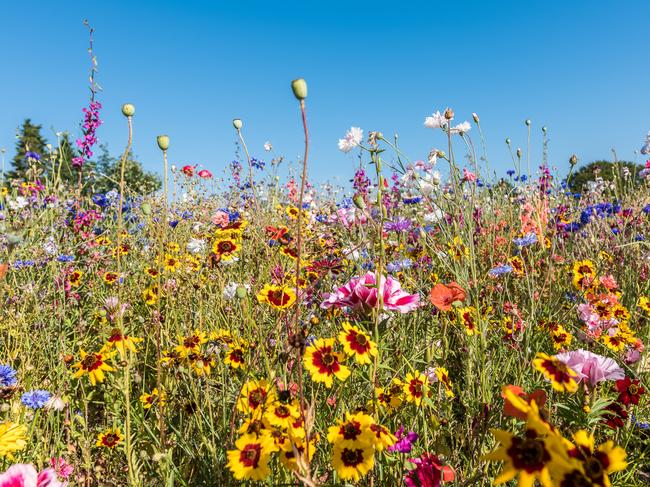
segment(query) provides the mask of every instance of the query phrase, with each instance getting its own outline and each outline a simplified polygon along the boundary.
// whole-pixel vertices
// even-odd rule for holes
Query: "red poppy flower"
[[[463,302],[466,297],[466,291],[455,282],[451,282],[447,285],[440,283],[435,285],[430,292],[429,300],[436,308],[442,311],[447,311],[451,310],[452,304],[457,301]]]
[[[197,166],[185,165],[181,170],[185,176],[189,177],[193,177],[194,175],[195,167]]]

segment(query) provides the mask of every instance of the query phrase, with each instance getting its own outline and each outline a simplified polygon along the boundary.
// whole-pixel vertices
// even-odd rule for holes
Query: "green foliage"
[[[643,166],[627,161],[612,162],[603,160],[599,160],[590,163],[580,168],[572,174],[569,180],[569,186],[572,191],[577,192],[581,192],[585,190],[585,186],[588,182],[593,181],[598,177],[608,182],[614,181],[616,178],[620,180],[624,179],[623,168],[627,168],[630,173],[630,179],[635,182],[639,172]]]
[[[94,178],[92,185],[92,189],[94,193],[107,192],[113,189],[119,189],[120,174],[121,166],[121,157],[115,157],[110,154],[106,145],[100,145],[101,153],[95,165]],[[144,170],[141,163],[130,153],[127,158],[125,166],[125,183],[127,190],[140,194],[151,194],[161,188],[161,180],[158,174]]]
[[[29,162],[25,157],[27,152],[36,152],[43,158],[46,154],[46,147],[47,143],[41,132],[42,126],[33,124],[28,117],[19,129],[18,138],[16,145],[16,153],[12,161],[12,170],[6,175],[10,178],[25,178],[27,172],[30,166]]]

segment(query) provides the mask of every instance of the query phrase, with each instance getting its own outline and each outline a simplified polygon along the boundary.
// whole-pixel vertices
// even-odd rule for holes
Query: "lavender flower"
[[[496,277],[509,273],[513,271],[513,267],[509,265],[503,265],[492,268],[487,274],[491,277]]]
[[[528,246],[534,244],[538,242],[537,236],[535,233],[531,232],[532,233],[529,233],[525,236],[521,238],[517,238],[513,239],[513,243],[518,246],[521,247]]]

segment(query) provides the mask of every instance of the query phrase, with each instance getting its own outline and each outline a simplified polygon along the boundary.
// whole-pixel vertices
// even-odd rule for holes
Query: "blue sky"
[[[432,147],[445,147],[442,136],[422,127],[425,116],[450,105],[460,122],[478,112],[487,139],[491,165],[503,173],[512,164],[504,143],[506,137],[526,151],[526,118],[533,120],[533,156],[541,154],[541,126],[548,126],[551,163],[563,168],[573,152],[584,162],[609,157],[615,147],[620,159],[634,159],[650,126],[650,65],[647,61],[647,23],[650,16],[650,1],[572,1],[361,2],[261,1],[84,1],[4,2],[0,9],[0,109],[0,146],[13,153],[16,128],[26,116],[43,125],[50,141],[55,131],[67,130],[77,136],[83,107],[87,104],[87,34],[81,20],[87,17],[95,29],[95,51],[99,61],[103,125],[97,135],[115,153],[122,151],[127,131],[119,108],[124,101],[136,104],[134,151],[147,168],[157,170],[161,163],[154,136],[163,132],[171,136],[170,160],[177,164],[200,163],[217,174],[233,159],[235,135],[230,120],[240,117],[252,155],[268,160],[262,144],[271,140],[276,152],[296,161],[302,150],[302,133],[297,105],[289,88],[290,79],[302,76],[309,82],[308,112],[312,141],[310,175],[319,180],[337,177],[341,182],[351,178],[355,157],[338,152],[337,141],[352,124],[389,135],[398,131],[402,148],[413,160],[424,159]]]

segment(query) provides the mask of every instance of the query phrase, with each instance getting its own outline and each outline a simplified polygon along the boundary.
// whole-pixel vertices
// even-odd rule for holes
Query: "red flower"
[[[181,170],[185,176],[189,177],[193,177],[194,175],[194,171],[196,167],[197,166],[185,165]]]
[[[615,385],[616,389],[619,393],[618,401],[627,407],[631,404],[638,405],[640,397],[645,393],[645,389],[639,385],[639,380],[637,379],[632,380],[628,377],[623,378],[625,379],[617,380]]]
[[[604,418],[604,422],[612,429],[622,428],[624,425],[628,417],[627,413],[619,404],[614,402],[608,406],[603,410],[607,413]]]
[[[210,179],[212,178],[212,174],[209,170],[205,169],[202,170],[198,172],[198,174],[199,177],[205,179]]]
[[[464,301],[466,294],[465,290],[455,282],[451,282],[447,285],[439,283],[435,285],[430,292],[429,300],[435,307],[442,311],[447,311],[451,310],[452,304],[457,301]]]

